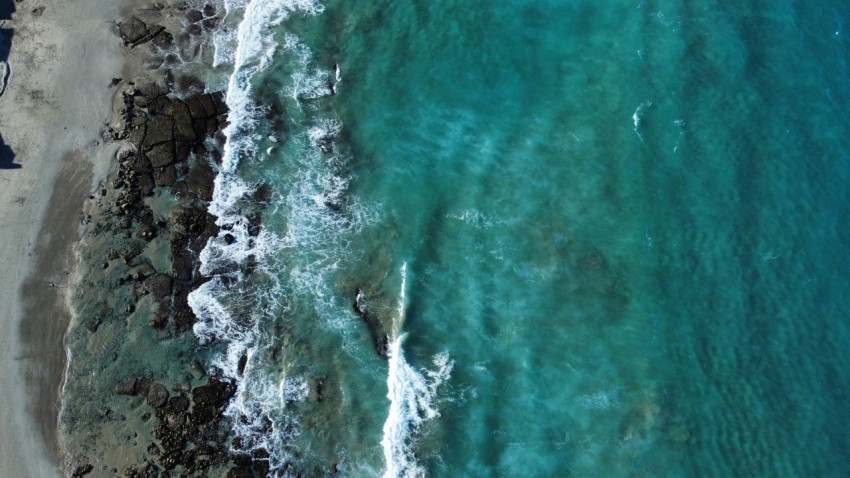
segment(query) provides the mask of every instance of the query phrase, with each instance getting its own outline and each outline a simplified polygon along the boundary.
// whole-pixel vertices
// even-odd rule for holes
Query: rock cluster
[[[84,217],[83,224],[93,223],[86,233],[99,238],[102,249],[92,249],[93,262],[105,279],[88,278],[87,286],[108,288],[109,294],[92,302],[89,315],[83,319],[84,334],[95,334],[107,327],[149,327],[156,337],[192,341],[196,339],[187,332],[197,320],[188,303],[189,293],[207,280],[199,272],[199,255],[210,239],[219,233],[215,217],[208,213],[227,120],[228,111],[223,92],[207,92],[204,83],[188,74],[175,79],[171,69],[156,70],[153,80],[137,84],[117,79],[109,87],[117,87],[123,104],[119,110],[120,126],[105,128],[103,140],[123,142],[116,156],[117,169],[89,198],[100,206],[95,214]],[[169,387],[162,383],[173,371],[142,369],[129,378],[107,385],[123,404],[132,404],[133,417],[154,425],[150,443],[141,443],[146,452],[143,461],[122,471],[111,469],[112,475],[139,478],[208,476],[265,477],[269,473],[268,454],[261,449],[250,454],[233,454],[224,412],[237,387],[215,370],[208,377],[199,362],[192,359],[188,377]],[[129,48],[149,42],[153,61],[170,65],[168,57],[186,46],[187,31],[174,35],[157,25],[133,16],[117,24],[116,32]],[[189,35],[216,28],[220,20],[213,5],[197,7],[187,4],[175,7],[189,24]],[[85,462],[67,472],[80,477],[93,471],[94,467]],[[250,235],[256,236],[261,228],[258,214],[248,218]],[[112,411],[107,406],[101,420],[112,419]],[[229,245],[237,240],[232,234],[225,235],[224,242]],[[205,376],[206,384],[197,385]]]
[[[118,24],[118,33],[124,42],[125,46],[135,47],[151,40],[165,30],[164,27],[157,25],[148,26],[145,22],[136,17],[130,17],[130,18]]]
[[[373,341],[376,353],[384,359],[388,359],[388,350],[389,340],[379,317],[371,308],[368,303],[365,293],[358,288],[353,307],[356,313],[364,322]]]
[[[133,284],[135,298],[150,294],[158,304],[156,313],[149,323],[160,329],[168,324],[170,317],[175,330],[180,333],[191,327],[195,319],[187,301],[188,293],[202,280],[197,273],[198,255],[210,237],[219,233],[214,218],[207,211],[207,203],[211,200],[215,173],[209,159],[218,157],[206,147],[205,140],[221,135],[221,129],[226,125],[227,109],[222,93],[196,94],[183,100],[166,95],[162,86],[151,84],[124,92],[124,107],[121,112],[126,127],[108,132],[115,139],[125,139],[131,147],[118,154],[118,169],[112,184],[117,191],[111,209],[113,219],[112,226],[127,239],[139,239],[120,251],[111,251],[107,259],[122,258],[125,263],[137,267],[132,274],[119,279],[119,284]],[[169,239],[171,252],[171,275],[156,271],[145,258],[140,258],[145,244],[161,236]],[[159,189],[167,189],[180,201],[167,219],[156,220],[145,199]]]

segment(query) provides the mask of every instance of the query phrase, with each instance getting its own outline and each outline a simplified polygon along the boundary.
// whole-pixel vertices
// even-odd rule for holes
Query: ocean
[[[729,477],[850,476],[850,357],[850,115],[850,6],[841,2],[747,1],[440,0],[225,0],[227,15],[216,37],[215,63],[227,67],[226,89],[230,123],[211,208],[223,230],[204,249],[202,272],[214,278],[188,296],[198,320],[193,332],[207,349],[208,363],[238,383],[227,413],[234,425],[235,450],[267,449],[272,476],[304,476],[463,477]]]

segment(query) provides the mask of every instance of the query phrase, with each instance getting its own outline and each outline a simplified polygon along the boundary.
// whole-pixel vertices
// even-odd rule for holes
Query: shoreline
[[[4,156],[0,171],[0,285],[0,316],[4,330],[0,344],[3,356],[0,377],[2,420],[0,439],[4,444],[0,453],[0,476],[61,476],[57,430],[60,386],[65,370],[64,338],[70,317],[67,305],[67,289],[74,260],[71,249],[79,236],[79,220],[84,196],[109,170],[113,148],[103,144],[100,137],[103,121],[110,113],[115,91],[109,88],[110,80],[130,63],[113,34],[111,24],[133,1],[94,0],[81,5],[69,0],[56,0],[41,6],[15,2],[10,17],[3,19],[3,29],[7,29],[8,61],[6,65],[7,82],[0,98],[0,127]]]

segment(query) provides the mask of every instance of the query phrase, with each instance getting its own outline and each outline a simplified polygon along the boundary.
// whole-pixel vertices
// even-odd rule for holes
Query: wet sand
[[[110,166],[114,146],[104,146],[99,136],[105,119],[110,115],[114,92],[109,86],[111,79],[121,74],[125,61],[120,40],[112,32],[112,24],[130,2],[110,0],[53,0],[37,3],[0,0],[0,28],[4,29],[0,50],[5,84],[0,100],[0,273],[0,409],[0,477],[47,477],[60,475],[56,429],[60,386],[65,364],[63,341],[69,318],[66,295],[73,264],[72,247],[80,231],[82,203],[98,180],[102,180]]]

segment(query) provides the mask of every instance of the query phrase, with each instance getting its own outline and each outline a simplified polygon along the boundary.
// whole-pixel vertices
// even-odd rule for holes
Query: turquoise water
[[[258,260],[258,272],[234,283],[214,281],[193,296],[201,338],[215,330],[222,369],[235,376],[240,356],[248,357],[233,414],[239,418],[246,448],[266,446],[280,475],[299,468],[311,476],[337,467],[342,476],[847,476],[850,472],[847,400],[850,396],[848,243],[850,143],[847,7],[820,2],[607,1],[328,1],[322,4],[253,0],[245,10],[231,4],[232,15],[245,17],[228,98],[234,118],[214,209],[238,232],[239,254],[211,244],[208,262]],[[388,360],[377,355],[373,336],[352,307],[359,293],[378,321],[371,333],[388,337]],[[263,233],[250,239],[242,228],[247,210],[262,211]],[[263,200],[242,193],[258,183],[268,189]],[[269,57],[246,48],[263,40]]]

